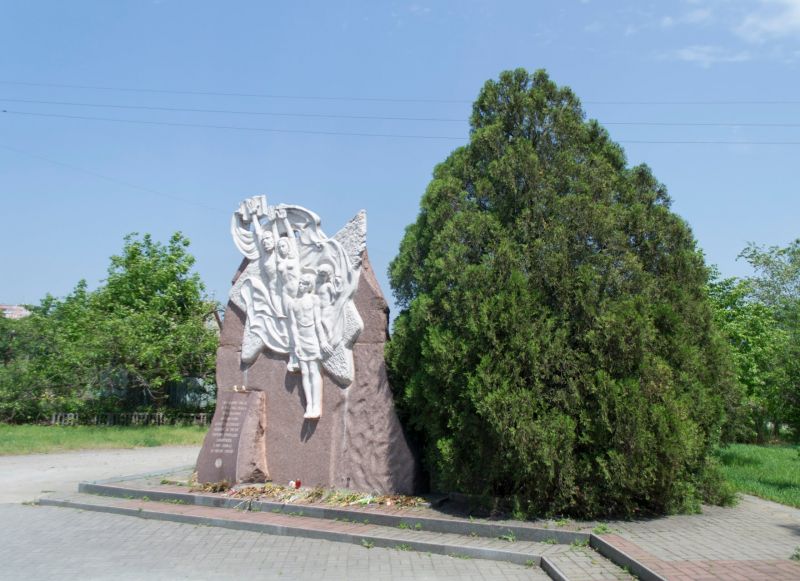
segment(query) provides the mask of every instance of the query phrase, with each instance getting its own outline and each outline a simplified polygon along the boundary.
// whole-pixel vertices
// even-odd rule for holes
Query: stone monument
[[[271,480],[282,485],[292,480],[311,486],[322,486],[382,493],[413,493],[417,466],[397,417],[382,355],[388,335],[388,308],[368,260],[366,249],[366,214],[362,211],[331,239],[320,228],[320,218],[308,209],[293,205],[269,206],[264,195],[246,199],[232,215],[231,231],[235,245],[245,257],[234,278],[223,323],[217,357],[217,409],[198,459],[197,472],[199,482],[260,482]]]

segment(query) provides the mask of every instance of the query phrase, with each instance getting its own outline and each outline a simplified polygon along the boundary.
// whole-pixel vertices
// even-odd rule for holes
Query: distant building
[[[3,317],[11,319],[21,319],[30,315],[32,313],[24,307],[20,305],[10,305],[0,304],[0,313]]]

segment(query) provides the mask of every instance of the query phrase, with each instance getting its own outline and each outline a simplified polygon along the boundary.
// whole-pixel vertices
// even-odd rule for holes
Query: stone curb
[[[118,485],[127,478],[116,478],[93,482],[83,482],[79,484],[79,492],[89,494],[131,499],[141,499],[145,497],[153,501],[179,501],[183,504],[218,508],[243,509],[258,512],[279,512],[285,514],[301,512],[303,516],[331,520],[361,522],[365,520],[374,525],[399,528],[401,524],[413,529],[418,524],[427,532],[467,535],[494,538],[511,533],[520,541],[543,542],[554,540],[559,544],[586,543],[611,562],[645,581],[666,581],[666,579],[632,557],[593,533],[567,531],[519,526],[426,517],[399,516],[379,513],[371,513],[349,509],[221,497],[181,492],[171,492],[127,487]],[[551,578],[567,581],[567,577],[547,557],[537,557],[537,562]],[[386,545],[379,539],[375,539],[375,546],[392,548],[398,544],[390,538]],[[139,479],[172,473],[175,469],[134,477]],[[417,549],[415,544],[404,543],[417,550],[448,554],[427,548]],[[464,555],[476,558],[497,559],[490,557],[481,557],[468,551],[464,548]],[[531,558],[527,557],[522,561],[503,559],[516,564],[525,564]]]
[[[129,481],[168,475],[181,471],[194,469],[194,465],[183,465],[185,466],[174,467],[170,469],[161,470],[150,472],[124,476],[119,476],[88,482],[85,483],[100,484],[111,484],[121,482]]]
[[[537,542],[556,540],[558,544],[583,543],[588,541],[590,547],[617,566],[624,568],[643,581],[665,581],[667,580],[623,551],[615,547],[596,534],[548,529],[424,517],[399,516],[337,508],[210,496],[188,493],[150,490],[111,485],[121,482],[125,479],[111,479],[103,481],[79,483],[79,492],[83,493],[123,498],[148,498],[154,501],[181,501],[188,505],[236,509],[246,505],[247,509],[261,512],[278,511],[284,514],[302,512],[303,516],[331,520],[362,522],[366,519],[374,525],[400,528],[401,523],[413,529],[418,523],[427,532],[467,535],[474,534],[481,537],[494,538],[511,533],[519,540]],[[550,560],[541,557],[539,564],[552,579],[567,579]],[[146,476],[159,476],[170,472],[153,473]],[[429,549],[417,549],[425,551],[437,552]],[[489,558],[468,554],[476,558]]]
[[[146,496],[151,500],[182,501],[186,504],[222,508],[232,508],[241,507],[243,502],[247,503],[250,510],[265,512],[278,510],[286,514],[301,511],[304,516],[332,520],[350,520],[361,522],[366,518],[370,524],[398,528],[403,524],[413,529],[418,523],[426,532],[433,532],[466,535],[474,534],[481,537],[495,538],[512,533],[517,540],[539,542],[554,540],[559,544],[591,542],[589,533],[577,532],[518,526],[424,517],[399,516],[377,513],[369,513],[343,508],[332,508],[302,504],[290,504],[266,501],[256,501],[218,497],[212,497],[188,493],[170,492],[121,487],[95,483],[79,483],[79,492],[83,493],[126,498],[141,498]]]
[[[170,521],[187,524],[202,525],[264,533],[281,536],[290,536],[366,545],[370,547],[393,548],[404,546],[411,550],[457,557],[467,557],[508,562],[519,565],[540,566],[543,560],[541,556],[530,553],[425,541],[402,541],[389,537],[331,531],[322,531],[314,529],[264,523],[243,522],[229,519],[177,514],[157,511],[103,505],[53,498],[41,498],[38,503],[44,506],[53,506],[138,517],[146,519]],[[557,571],[553,564],[548,562],[549,569]],[[553,579],[567,579],[562,575]]]
[[[667,581],[666,578],[656,573],[643,564],[639,562],[624,551],[612,545],[597,535],[592,534],[590,540],[590,547],[594,549],[604,557],[622,568],[626,568],[632,574],[643,581]]]
[[[569,581],[569,578],[561,571],[558,568],[551,560],[543,556],[540,561],[539,566],[549,577],[555,581]]]

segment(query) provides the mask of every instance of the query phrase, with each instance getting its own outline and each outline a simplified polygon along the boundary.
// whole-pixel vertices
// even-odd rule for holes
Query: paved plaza
[[[516,581],[549,579],[541,570],[497,561],[466,559],[381,548],[369,549],[356,545],[183,524],[53,507],[0,504],[0,580],[28,580],[210,580],[231,579],[312,581],[368,579],[372,581],[431,580],[446,579]]]
[[[525,580],[549,579],[541,570],[502,562],[457,558],[307,539],[267,535],[258,533],[135,518],[63,508],[31,505],[31,501],[51,492],[75,492],[78,482],[129,474],[155,471],[193,463],[197,456],[199,446],[147,448],[130,450],[106,450],[0,457],[0,579],[5,580],[157,580],[281,579],[304,580],[410,580],[414,579]]]
[[[724,579],[734,580],[755,579],[800,579],[800,562],[789,559],[800,543],[800,510],[750,496],[742,496],[737,506],[730,508],[704,506],[702,515],[679,515],[645,521],[612,523],[616,533],[603,537],[655,571],[671,580]]]
[[[499,561],[457,557],[331,541],[224,528],[33,504],[46,491],[75,495],[77,480],[92,480],[135,472],[164,470],[192,459],[198,448],[187,447],[0,457],[0,482],[4,487],[0,510],[0,579],[222,579],[233,578],[272,579],[548,579],[542,569]],[[789,559],[800,544],[800,510],[745,495],[734,508],[704,507],[703,515],[682,515],[630,522],[607,522],[610,532],[601,538],[667,580],[800,580],[800,562]],[[538,548],[572,580],[625,579],[628,574],[585,546],[546,545]],[[145,511],[197,515],[225,510],[120,498],[112,499],[83,494],[98,503],[132,504]],[[344,523],[302,517],[226,510],[244,521],[283,519],[285,527],[308,521],[307,527],[319,529],[341,527]],[[567,522],[560,530],[589,531],[598,523]],[[156,488],[161,484],[161,475],[139,479]],[[415,511],[416,516],[445,516],[430,508]],[[556,527],[554,522],[517,523],[521,526]],[[491,539],[471,539],[487,546],[499,543]],[[414,536],[415,532],[395,529],[393,534]],[[365,528],[367,524],[350,524],[350,528]],[[524,542],[508,544],[520,550]]]

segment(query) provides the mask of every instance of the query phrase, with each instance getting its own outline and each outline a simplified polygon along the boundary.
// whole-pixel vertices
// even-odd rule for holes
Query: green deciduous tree
[[[177,232],[166,246],[156,242],[147,234],[140,239],[133,235],[126,236],[122,255],[112,256],[106,284],[95,293],[92,306],[104,329],[104,335],[114,340],[106,346],[109,368],[124,377],[129,390],[141,391],[157,403],[165,403],[168,385],[189,376],[210,380],[214,370],[214,358],[217,340],[216,335],[209,326],[216,306],[204,296],[204,287],[197,274],[190,272],[195,260],[187,251],[189,241]]]
[[[189,241],[177,232],[165,246],[148,236],[126,236],[122,253],[111,257],[107,280],[96,291],[89,291],[84,280],[67,297],[60,299],[47,295],[29,317],[18,321],[0,320],[0,342],[4,364],[0,371],[0,419],[12,421],[34,421],[54,411],[78,411],[101,407],[122,410],[145,404],[160,405],[168,403],[169,389],[190,380],[200,391],[213,389],[214,355],[218,338],[212,324],[216,304],[206,298],[199,276],[191,271],[194,259],[187,251]]]
[[[756,270],[756,275],[748,279],[753,300],[767,307],[773,315],[778,326],[787,336],[787,343],[782,362],[780,366],[785,374],[785,380],[776,393],[776,408],[780,410],[780,414],[776,416],[776,422],[789,424],[793,431],[793,437],[800,440],[800,238],[783,247],[774,246],[766,248],[750,243],[741,254]]]
[[[387,354],[401,412],[421,444],[435,488],[512,497],[526,513],[632,514],[642,510],[667,511],[694,508],[701,497],[719,498],[720,486],[709,457],[737,394],[727,346],[716,331],[704,289],[709,275],[687,224],[671,211],[667,192],[646,166],[627,167],[624,153],[596,121],[586,121],[578,100],[569,89],[556,86],[545,73],[515,70],[486,83],[473,107],[470,142],[436,167],[416,222],[408,227],[390,271],[391,284],[401,309]]]
[[[717,325],[729,342],[738,379],[744,391],[745,404],[740,410],[740,416],[728,424],[733,437],[740,441],[754,441],[765,443],[774,433],[774,428],[782,422],[786,414],[784,391],[789,379],[786,364],[791,335],[779,325],[772,307],[753,299],[753,286],[750,281],[728,278],[713,280],[709,285],[709,297],[714,308]]]

